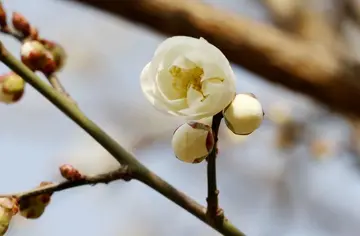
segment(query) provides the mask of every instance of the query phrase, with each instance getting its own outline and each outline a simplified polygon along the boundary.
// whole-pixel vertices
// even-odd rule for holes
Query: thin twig
[[[214,138],[214,147],[211,152],[207,158],[208,163],[207,168],[208,191],[207,200],[207,214],[210,219],[215,221],[219,218],[224,218],[223,211],[219,207],[218,199],[219,191],[217,188],[216,171],[217,144],[218,138],[218,133],[221,121],[223,117],[222,112],[220,112],[213,117],[212,126],[212,130]]]
[[[215,224],[209,220],[203,206],[196,202],[192,199],[172,186],[154,173],[136,159],[132,154],[127,151],[92,121],[83,114],[79,109],[68,102],[67,98],[63,96],[42,80],[32,71],[7,50],[0,40],[0,60],[7,66],[19,75],[65,114],[82,128],[110,153],[118,162],[124,165],[128,165],[136,179],[147,185],[164,196],[192,214],[202,221],[216,230],[220,233],[227,236],[242,236],[246,235],[238,229],[228,220],[224,218],[222,221]]]
[[[69,100],[70,101],[76,105],[77,104],[74,99],[73,100],[67,91],[66,91],[64,87],[61,83],[56,75],[57,74],[52,74],[48,76],[47,77],[47,78],[52,87],[59,92],[68,98]]]
[[[16,39],[20,42],[23,42],[25,39],[25,37],[8,26],[0,28],[0,32],[1,32],[12,37]]]
[[[127,166],[123,166],[118,169],[107,173],[101,174],[94,176],[85,176],[80,179],[71,181],[69,180],[59,183],[50,184],[45,186],[34,189],[29,191],[12,194],[4,195],[0,195],[0,197],[14,197],[20,200],[26,198],[43,194],[57,192],[76,187],[87,185],[95,185],[101,183],[107,184],[110,182],[121,179],[129,182],[132,178],[132,174],[130,170]]]

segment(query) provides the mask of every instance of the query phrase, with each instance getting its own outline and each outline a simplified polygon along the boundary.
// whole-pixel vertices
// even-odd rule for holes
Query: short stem
[[[208,193],[207,196],[207,214],[210,219],[214,220],[218,218],[223,218],[223,212],[219,209],[218,196],[219,192],[217,188],[216,171],[217,144],[218,138],[218,133],[221,121],[223,117],[222,112],[217,113],[213,118],[212,125],[212,130],[214,138],[214,147],[211,152],[207,158],[208,165],[207,166]]]

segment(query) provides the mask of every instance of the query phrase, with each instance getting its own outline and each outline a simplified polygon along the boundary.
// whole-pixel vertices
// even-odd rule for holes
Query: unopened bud
[[[2,102],[8,104],[14,103],[20,100],[22,97],[24,93],[25,87],[25,81],[18,75],[12,72],[7,74],[0,76],[0,102]]]
[[[45,47],[48,51],[50,51],[56,64],[56,71],[60,71],[63,67],[66,61],[67,57],[66,53],[63,47],[59,44],[55,42],[47,40],[41,40],[41,42]]]
[[[175,155],[179,160],[190,163],[199,163],[203,161],[207,157],[214,147],[214,138],[211,127],[207,125],[201,123],[195,122],[189,122],[182,125],[178,128],[175,131],[172,138],[172,147]]]
[[[12,218],[12,217],[18,212],[13,209],[17,209],[16,201],[12,198],[0,198],[0,236],[1,236],[5,235],[6,231],[7,231]]]
[[[82,179],[83,177],[80,172],[71,165],[67,164],[65,164],[60,167],[60,172],[63,177],[68,180],[73,181]]]
[[[2,3],[0,1],[0,27],[2,28],[7,27],[7,17],[6,12],[4,8]]]
[[[28,21],[22,14],[15,12],[14,12],[12,16],[12,23],[15,29],[22,33],[25,37],[29,36],[31,31],[31,27],[29,22]]]
[[[19,203],[20,215],[28,219],[36,219],[40,217],[44,212],[46,207],[50,202],[52,193],[45,193],[47,194],[43,194],[35,196],[28,197],[20,200]],[[53,183],[49,182],[42,182],[39,187],[42,187]]]
[[[44,45],[40,42],[35,40],[29,40],[31,41],[26,41],[21,47],[21,61],[31,69],[35,71],[40,71],[44,73],[45,75],[49,75],[55,72],[56,70],[56,64],[52,55],[51,52],[46,49]]]
[[[224,109],[223,113],[225,122],[227,126],[234,134],[241,135],[249,135],[259,127],[263,121],[264,113],[261,105],[257,98],[252,94],[238,94],[234,99],[230,105]]]

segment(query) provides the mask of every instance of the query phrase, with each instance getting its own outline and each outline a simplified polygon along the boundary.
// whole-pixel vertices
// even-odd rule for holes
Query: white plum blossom
[[[189,119],[196,120],[215,115],[229,105],[236,95],[235,77],[229,62],[220,50],[202,38],[199,39],[185,36],[176,36],[167,39],[158,47],[152,60],[146,65],[141,74],[141,88],[146,97],[155,108],[161,111],[177,116],[183,116]]]
[[[189,163],[199,163],[203,161],[214,148],[214,138],[211,127],[207,125],[197,122],[187,122],[176,129],[173,135],[172,140],[172,146],[175,156],[180,160]]]
[[[252,94],[245,93],[247,94],[237,94],[235,98],[229,106],[224,109],[223,114],[225,122],[227,126],[234,134],[241,135],[248,135],[255,131],[261,124],[263,120],[264,114],[263,109],[261,104],[255,96]]]

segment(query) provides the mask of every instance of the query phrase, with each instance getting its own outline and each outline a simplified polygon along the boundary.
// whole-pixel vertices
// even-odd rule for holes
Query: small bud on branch
[[[15,29],[22,33],[24,37],[28,37],[30,35],[31,31],[31,26],[28,20],[21,14],[17,12],[14,12],[12,16],[12,23]]]
[[[46,207],[47,207],[50,202],[52,193],[44,193],[36,196],[32,196],[27,198],[23,198],[19,199],[19,203],[20,215],[28,219],[36,219],[40,217],[44,212]],[[47,186],[51,185],[54,183],[48,182],[41,182],[37,189]]]
[[[67,164],[65,164],[60,167],[60,172],[62,176],[66,179],[70,181],[80,180],[80,179],[84,178],[80,172],[71,165]]]
[[[19,101],[22,97],[24,93],[25,85],[25,81],[18,75],[12,72],[11,72],[4,75],[0,76],[0,102],[6,103],[7,104],[11,104]]]
[[[44,73],[44,74],[48,76],[55,72],[57,67],[53,57],[52,53],[46,49],[46,48],[41,42],[34,40],[29,40],[31,41],[26,41],[21,47],[21,59],[24,64],[34,71],[40,71]]]

